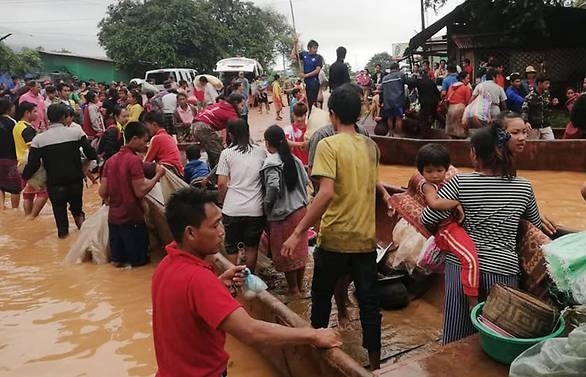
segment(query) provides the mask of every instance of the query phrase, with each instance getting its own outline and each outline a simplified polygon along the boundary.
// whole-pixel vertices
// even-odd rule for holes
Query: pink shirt
[[[46,112],[45,104],[44,99],[40,94],[36,95],[29,91],[22,95],[19,100],[19,104],[23,102],[27,102],[32,103],[36,105],[37,113],[37,119],[31,123],[34,128],[38,131],[44,131],[47,129]]]

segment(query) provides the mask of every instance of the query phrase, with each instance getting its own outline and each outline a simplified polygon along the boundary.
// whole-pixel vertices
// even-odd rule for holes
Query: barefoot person
[[[284,244],[282,252],[285,256],[292,255],[299,242],[306,242],[306,231],[321,218],[320,230],[315,253],[315,265],[311,289],[312,297],[311,322],[314,328],[328,328],[331,307],[331,299],[338,281],[350,271],[356,286],[363,337],[363,347],[367,349],[371,368],[377,370],[380,366],[381,332],[381,317],[378,297],[376,293],[377,279],[375,222],[375,200],[377,184],[379,153],[377,146],[372,140],[356,132],[355,125],[361,110],[361,97],[350,84],[344,84],[332,93],[328,102],[331,123],[338,134],[321,140],[318,144],[311,175],[319,180],[319,190],[307,213]]]
[[[80,148],[89,161],[97,159],[97,155],[80,127],[65,127],[69,111],[68,106],[62,103],[49,106],[47,113],[50,125],[48,130],[36,136],[32,139],[28,162],[22,174],[24,179],[30,179],[39,168],[42,162],[47,174],[47,190],[52,207],[59,238],[66,238],[69,233],[69,222],[67,214],[67,204],[79,230],[85,218],[83,210],[83,176]]]
[[[283,129],[276,125],[268,127],[264,134],[265,144],[269,154],[265,160],[261,171],[264,182],[265,195],[263,200],[269,228],[269,238],[273,261],[277,271],[284,272],[289,288],[289,294],[298,295],[303,289],[303,282],[308,253],[308,242],[299,242],[292,256],[284,257],[281,253],[282,244],[295,228],[306,213],[306,207],[308,203],[307,186],[309,180],[302,161],[294,156],[288,145]]]
[[[212,265],[205,261],[206,257],[215,254],[221,249],[224,236],[221,211],[214,203],[216,196],[187,187],[173,194],[166,206],[166,216],[169,227],[175,241],[166,247],[167,255],[156,268],[152,278],[153,336],[158,369],[157,377],[225,376],[229,357],[224,349],[225,333],[230,334],[241,342],[251,346],[310,344],[320,348],[332,348],[342,345],[338,334],[331,329],[291,328],[253,319],[230,294],[228,287],[242,284],[242,273],[244,266],[232,267],[218,277],[214,274]]]
[[[10,194],[12,209],[18,209],[20,201],[21,181],[19,173],[17,169],[17,163],[13,132],[16,122],[12,117],[14,110],[14,106],[8,97],[0,98],[0,211],[5,209],[5,199],[6,192]]]
[[[37,118],[38,112],[35,104],[27,102],[23,102],[18,105],[16,115],[17,123],[13,129],[13,136],[18,166],[23,168],[26,164],[27,156],[31,143],[37,132],[31,124]],[[23,186],[22,194],[24,214],[33,218],[37,217],[48,200],[48,194],[46,188],[36,188],[24,181]]]

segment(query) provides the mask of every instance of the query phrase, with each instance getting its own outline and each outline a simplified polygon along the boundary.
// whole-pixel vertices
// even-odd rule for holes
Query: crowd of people
[[[270,85],[277,120],[281,120],[285,105],[281,95],[291,94],[289,127],[274,125],[264,130],[264,147],[251,142],[248,112],[253,105],[270,110],[266,76],[251,84],[241,73],[222,95],[201,75],[198,87],[167,81],[160,93],[143,92],[138,84],[87,82],[75,89],[71,84],[26,82],[27,91],[12,88],[0,100],[0,193],[11,195],[12,206],[18,209],[21,192],[25,214],[35,217],[50,199],[59,239],[69,236],[68,206],[78,229],[84,221],[83,202],[84,179],[100,179],[99,196],[109,207],[108,218],[110,261],[115,267],[141,266],[150,262],[148,234],[142,200],[165,174],[174,174],[193,186],[174,193],[166,206],[166,217],[174,242],[166,247],[167,255],[154,272],[152,289],[154,346],[160,375],[225,375],[228,357],[223,348],[225,332],[248,344],[310,344],[325,348],[340,346],[339,334],[328,328],[334,296],[341,328],[347,319],[346,294],[350,281],[354,281],[362,329],[362,345],[368,352],[371,369],[380,368],[381,344],[381,317],[377,286],[375,207],[377,194],[386,202],[391,197],[378,180],[379,149],[358,123],[368,91],[380,94],[381,114],[390,129],[400,133],[405,110],[405,84],[419,89],[421,119],[429,123],[437,115],[431,101],[447,101],[447,130],[452,137],[471,137],[471,157],[476,171],[447,177],[451,159],[446,150],[436,145],[425,146],[417,156],[417,167],[424,180],[419,188],[427,203],[420,222],[436,232],[439,248],[447,251],[443,343],[450,343],[473,333],[468,307],[483,299],[496,282],[518,287],[519,265],[515,249],[517,228],[521,217],[552,235],[557,229],[539,213],[530,183],[515,173],[515,155],[523,151],[531,127],[544,138],[550,138],[547,121],[549,78],[528,71],[528,88],[515,73],[510,76],[511,85],[505,93],[503,71],[492,61],[474,89],[470,87],[472,73],[469,60],[459,74],[453,63],[440,62],[434,71],[426,61],[408,79],[393,62],[387,74],[379,64],[369,80],[352,85],[344,61],[346,49],[340,46],[329,76],[331,94],[327,102],[330,123],[306,137],[308,115],[319,103],[323,58],[317,53],[318,43],[311,40],[306,51],[299,51],[296,42],[291,56],[301,61],[303,84],[283,90],[278,74]],[[231,288],[241,286],[245,275],[255,272],[261,235],[267,233],[274,267],[284,274],[292,297],[303,293],[308,255],[307,231],[319,227],[311,286],[311,329],[292,329],[251,319],[229,292]],[[491,122],[472,133],[461,121],[465,106],[483,94],[491,97]],[[205,257],[223,250],[235,266],[216,278]],[[186,150],[187,164],[183,161],[178,142],[193,143]],[[217,195],[200,188],[202,181],[217,188]],[[507,106],[521,109],[521,115],[506,111]],[[437,79],[442,78],[442,91],[436,88]]]

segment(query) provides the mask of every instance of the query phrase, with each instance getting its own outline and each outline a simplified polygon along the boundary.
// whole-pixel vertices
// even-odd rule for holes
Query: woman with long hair
[[[266,222],[263,210],[263,193],[260,173],[266,154],[264,150],[251,142],[249,128],[246,122],[240,118],[227,121],[227,131],[231,141],[231,145],[220,153],[217,169],[219,200],[222,204],[223,222],[225,229],[225,248],[229,258],[235,263],[239,249],[244,249],[245,261],[239,260],[252,270],[255,269],[260,238]]]
[[[459,201],[464,209],[465,217],[462,226],[476,245],[479,260],[480,272],[479,301],[485,300],[492,286],[498,282],[511,287],[518,287],[520,269],[516,246],[516,235],[521,218],[525,218],[537,227],[541,227],[541,222],[533,190],[529,181],[516,176],[512,153],[508,145],[511,135],[496,124],[481,129],[472,136],[470,155],[475,168],[475,172],[458,174],[445,184],[437,193],[440,198]],[[468,305],[459,279],[461,267],[457,259],[450,255],[446,255],[443,336],[443,344],[459,340],[475,332],[471,322]],[[427,207],[422,214],[422,223],[430,229],[435,227],[449,216],[450,212],[433,210]]]
[[[266,129],[264,133],[265,144],[269,154],[265,160],[261,172],[265,188],[264,206],[269,228],[269,240],[274,264],[277,271],[284,272],[289,288],[289,294],[298,295],[303,289],[303,282],[308,253],[308,247],[307,242],[299,242],[290,257],[286,257],[281,254],[282,245],[291,234],[305,214],[308,201],[307,191],[308,177],[301,161],[293,155],[290,149],[283,129],[275,124]]]
[[[137,90],[131,90],[128,97],[126,101],[127,105],[126,107],[129,113],[129,122],[135,122],[139,121],[144,110],[142,103],[143,103],[142,96]]]
[[[218,159],[224,146],[221,136],[217,132],[225,130],[229,121],[239,119],[241,112],[245,105],[244,98],[240,95],[235,93],[230,95],[225,99],[221,99],[216,103],[208,106],[197,114],[192,127],[193,139],[199,142],[206,151],[208,155],[208,160],[209,164],[212,169],[218,164]]]

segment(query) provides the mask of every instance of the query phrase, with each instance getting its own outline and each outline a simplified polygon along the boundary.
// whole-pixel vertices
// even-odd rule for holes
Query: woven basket
[[[517,338],[536,338],[546,336],[552,333],[558,321],[559,315],[556,309],[534,297],[528,294],[501,284],[495,284],[492,288],[483,309],[483,316]]]

